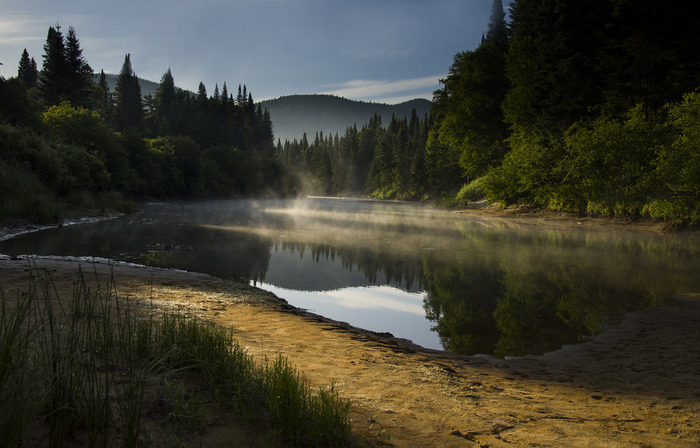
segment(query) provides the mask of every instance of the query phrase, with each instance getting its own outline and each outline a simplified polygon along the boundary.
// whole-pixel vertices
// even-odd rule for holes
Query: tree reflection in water
[[[190,204],[148,205],[142,214],[92,225],[65,227],[0,242],[0,253],[15,254],[89,255],[208,273],[218,277],[246,282],[265,282],[279,287],[305,291],[318,291],[357,287],[387,285],[415,293],[425,291],[424,310],[445,349],[464,354],[488,353],[498,356],[540,354],[580,340],[584,335],[597,333],[612,317],[665,302],[675,293],[700,290],[699,268],[700,240],[695,234],[662,235],[655,233],[539,226],[512,220],[464,216],[408,204],[320,199],[301,201],[224,201]],[[363,322],[350,322],[361,327]]]

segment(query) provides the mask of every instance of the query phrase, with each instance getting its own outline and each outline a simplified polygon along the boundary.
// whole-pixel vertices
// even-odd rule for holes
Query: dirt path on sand
[[[112,269],[119,294],[165,307],[174,307],[234,328],[240,344],[256,356],[283,354],[318,387],[334,383],[343,396],[353,400],[353,430],[379,446],[503,447],[507,446],[700,447],[700,294],[689,294],[679,297],[679,306],[630,313],[620,326],[613,327],[589,343],[568,347],[544,356],[505,360],[458,356],[425,350],[295,310],[266,292],[203,275],[109,263],[59,259],[37,258],[33,263],[50,274],[58,291],[69,294],[81,263],[89,283],[108,283]],[[26,286],[29,278],[26,260],[14,260],[0,257],[0,283],[6,295]]]

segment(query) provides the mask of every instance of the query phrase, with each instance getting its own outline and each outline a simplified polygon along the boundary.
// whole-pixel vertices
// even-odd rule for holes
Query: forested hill
[[[318,95],[292,95],[259,102],[262,108],[268,110],[272,121],[275,140],[280,139],[282,143],[286,140],[300,139],[306,132],[309,139],[313,139],[316,132],[323,132],[325,136],[337,134],[344,135],[347,128],[356,124],[358,128],[368,123],[375,113],[382,117],[382,123],[386,124],[390,122],[393,114],[398,118],[410,117],[415,107],[417,116],[422,118],[429,113],[431,105],[430,101],[423,99],[417,99],[394,105],[367,102],[355,101],[331,95]]]
[[[154,97],[159,84],[156,82],[138,78],[139,85],[141,90],[141,92],[144,97],[150,95]],[[108,88],[109,88],[110,92],[115,92],[118,74],[105,74],[106,79]],[[100,77],[100,73],[93,74],[93,80],[95,83],[99,83]]]

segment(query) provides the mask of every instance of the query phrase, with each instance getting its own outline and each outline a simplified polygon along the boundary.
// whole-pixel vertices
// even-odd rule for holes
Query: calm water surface
[[[627,312],[666,303],[675,293],[700,291],[700,238],[693,234],[659,234],[655,232],[551,226],[525,221],[503,220],[462,215],[411,204],[316,198],[296,201],[256,201],[242,200],[195,203],[146,205],[142,213],[110,221],[43,231],[0,242],[0,253],[12,255],[27,254],[97,256],[161,267],[185,269],[253,284],[277,294],[294,305],[352,325],[405,338],[423,346],[468,354],[487,353],[500,356],[544,353],[581,340]]]

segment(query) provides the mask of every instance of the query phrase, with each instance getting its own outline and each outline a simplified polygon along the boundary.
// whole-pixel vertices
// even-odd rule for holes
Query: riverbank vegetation
[[[154,95],[143,97],[128,54],[112,93],[102,72],[98,77],[85,60],[73,27],[64,36],[59,26],[49,28],[41,70],[26,51],[21,56],[17,77],[0,81],[0,183],[0,218],[21,215],[37,220],[55,220],[64,205],[102,206],[108,197],[124,206],[123,198],[199,198],[298,194],[357,195],[458,204],[482,197],[504,206],[525,205],[589,216],[614,216],[626,219],[653,218],[676,224],[700,223],[700,91],[698,5],[690,0],[675,0],[662,6],[650,0],[638,2],[600,0],[574,3],[555,0],[513,0],[507,20],[501,0],[495,0],[488,29],[477,49],[457,53],[439,90],[435,91],[430,114],[383,119],[376,113],[365,123],[349,124],[344,135],[314,135],[275,144],[271,117],[240,84],[234,97],[225,83],[210,95],[202,83],[195,94],[176,88],[171,70],[166,70]]]
[[[443,198],[445,203],[464,202],[465,198],[483,196],[504,206],[526,204],[588,216],[648,217],[676,223],[700,222],[700,121],[700,60],[695,49],[700,45],[697,33],[698,4],[687,0],[678,0],[670,3],[613,1],[566,2],[551,0],[512,0],[507,23],[501,0],[495,0],[488,30],[476,50],[457,53],[441,88],[435,92],[430,117],[394,118],[382,128],[376,117],[360,130],[350,127],[344,136],[317,136],[311,144],[304,139],[277,146],[278,155],[289,165],[305,170],[325,194],[363,194],[404,199]]]
[[[178,313],[166,312],[119,295],[113,279],[91,291],[82,271],[74,285],[72,297],[59,297],[47,272],[32,267],[27,278],[33,278],[28,290],[14,290],[9,297],[2,289],[0,316],[0,428],[4,446],[35,445],[58,447],[79,444],[90,446],[137,446],[146,443],[156,446],[207,446],[211,430],[221,426],[249,428],[228,442],[255,446],[285,444],[297,446],[352,446],[348,414],[350,405],[332,387],[313,390],[306,379],[282,356],[269,360],[254,360],[233,338],[231,330]]]
[[[65,36],[59,26],[49,28],[41,70],[25,50],[20,60],[17,78],[0,81],[0,218],[18,217],[39,221],[59,221],[65,209],[73,207],[129,209],[129,203],[124,200],[253,196],[272,194],[279,195],[294,188],[292,177],[287,175],[273,155],[272,124],[268,114],[257,105],[245,86],[239,86],[236,95],[229,93],[226,82],[210,96],[202,83],[196,94],[176,88],[170,69],[164,74],[155,95],[143,97],[127,53],[113,93],[109,88],[103,71],[97,78],[83,55],[75,30],[71,27]]]

